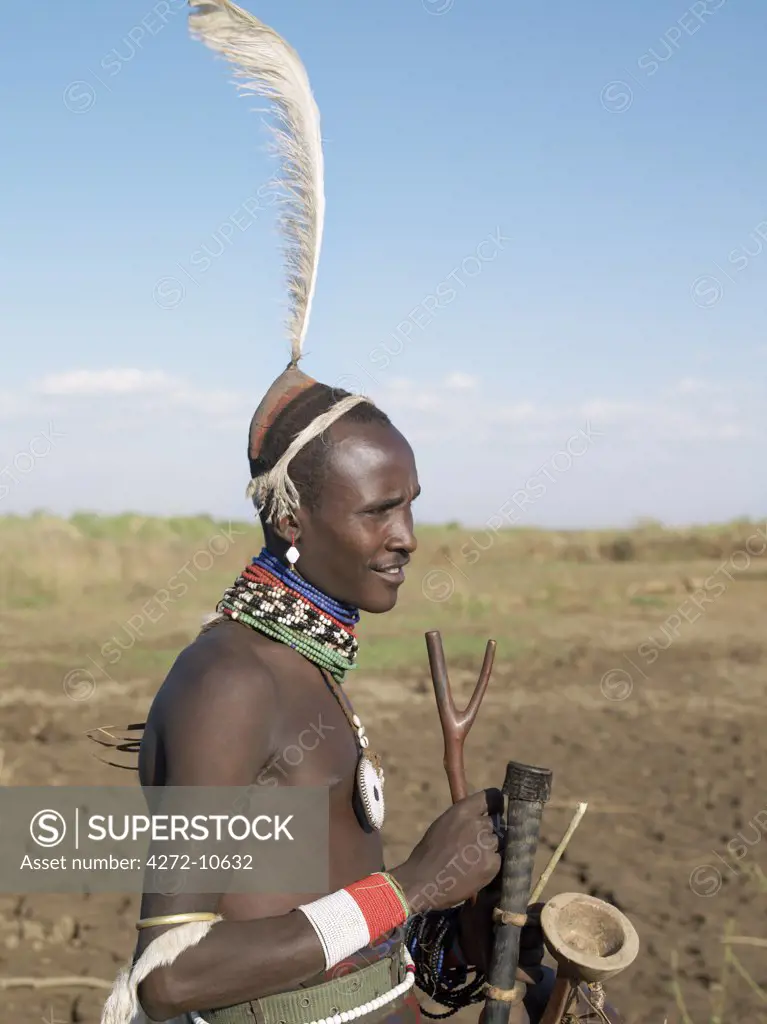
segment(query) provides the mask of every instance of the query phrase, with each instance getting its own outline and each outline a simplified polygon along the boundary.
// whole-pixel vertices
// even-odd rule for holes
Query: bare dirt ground
[[[551,767],[554,778],[552,802],[545,811],[538,869],[559,840],[578,800],[588,800],[589,810],[544,896],[577,889],[614,903],[630,917],[640,934],[641,952],[633,968],[609,985],[609,996],[633,1024],[764,1024],[767,1020],[767,949],[752,945],[733,946],[752,983],[733,965],[721,989],[726,922],[737,936],[767,936],[767,841],[767,765],[764,620],[767,586],[758,578],[736,584],[697,624],[688,627],[652,660],[637,654],[638,641],[668,618],[685,593],[632,612],[647,619],[638,629],[607,608],[595,612],[588,601],[538,622],[542,639],[505,658],[503,637],[477,623],[475,655],[451,657],[448,619],[443,633],[458,699],[468,700],[487,635],[499,637],[499,655],[490,688],[465,752],[472,786],[500,785],[509,758]],[[118,682],[102,681],[87,701],[74,701],[61,688],[66,669],[82,663],[88,643],[73,630],[44,632],[40,614],[16,611],[0,620],[5,658],[0,664],[0,782],[5,785],[136,784],[129,774],[97,764],[83,732],[98,725],[141,720],[162,676],[153,670]],[[424,651],[419,666],[392,672],[360,672],[347,687],[387,768],[387,863],[399,862],[450,799],[442,767],[441,735]],[[14,978],[84,975],[111,981],[133,951],[139,896],[0,895],[0,986]],[[13,986],[0,993],[0,1020],[9,1024],[99,1022],[105,990],[63,986],[42,990]],[[145,643],[178,650],[188,641],[195,608],[181,627]],[[618,565],[609,571],[622,572],[621,592],[632,575]],[[665,567],[661,576],[678,578],[675,567]],[[458,1020],[476,1020],[476,1013],[463,1012]]]

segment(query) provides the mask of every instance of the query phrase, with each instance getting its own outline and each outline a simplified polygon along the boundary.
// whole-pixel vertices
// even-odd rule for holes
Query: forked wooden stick
[[[448,778],[452,802],[457,802],[469,795],[464,762],[464,743],[475,719],[489,682],[497,644],[494,640],[488,641],[480,674],[469,704],[462,712],[457,709],[452,695],[441,638],[439,631],[428,631],[425,636],[432,678],[444,740],[443,764]],[[586,810],[587,804],[580,803],[562,840],[554,852],[532,892],[530,902],[536,902],[540,896]],[[572,980],[558,977],[554,991],[548,1001],[545,1013],[546,1024],[558,1024],[573,995]],[[492,999],[488,999],[479,1019],[484,1022],[489,1008],[494,1009]],[[495,1016],[508,1019],[510,1004],[500,1004],[501,1012]]]
[[[497,644],[493,639],[488,641],[479,678],[468,706],[462,712],[457,709],[452,695],[441,638],[439,631],[429,631],[425,635],[430,667],[444,740],[444,752],[443,763],[448,779],[452,802],[455,803],[469,795],[464,764],[464,743],[475,719],[489,682]]]

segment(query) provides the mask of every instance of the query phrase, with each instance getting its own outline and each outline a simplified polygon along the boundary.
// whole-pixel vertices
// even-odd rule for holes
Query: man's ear
[[[298,541],[301,533],[300,524],[297,517],[288,516],[284,516],[279,518],[272,528],[276,536],[288,545]]]

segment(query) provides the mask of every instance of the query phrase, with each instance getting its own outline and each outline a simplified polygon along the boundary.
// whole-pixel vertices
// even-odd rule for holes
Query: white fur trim
[[[201,922],[192,922],[169,929],[151,942],[133,967],[125,967],[119,973],[112,990],[104,1006],[100,1024],[188,1024],[187,1014],[162,1022],[156,1022],[147,1016],[139,1004],[137,990],[138,986],[156,967],[171,965],[184,950],[198,944],[207,934],[213,925],[224,918],[219,915],[213,920]]]

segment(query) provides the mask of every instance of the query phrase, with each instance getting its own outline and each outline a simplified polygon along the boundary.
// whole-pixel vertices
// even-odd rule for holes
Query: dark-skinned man
[[[413,452],[404,437],[372,403],[319,384],[292,366],[276,382],[254,416],[249,439],[250,464],[259,497],[266,547],[223,597],[218,616],[178,658],[152,704],[141,744],[139,767],[142,786],[324,786],[330,793],[330,886],[332,894],[383,871],[382,841],[375,800],[367,804],[359,761],[367,759],[367,736],[338,681],[357,650],[352,627],[343,623],[363,612],[383,613],[394,607],[415,543],[412,506],[420,490]],[[166,915],[208,913],[212,923],[203,938],[183,950],[172,963],[153,968],[138,986],[138,1000],[150,1020],[199,1019],[214,1024],[245,1024],[278,1005],[267,998],[301,988],[310,1002],[300,1020],[281,1018],[288,1024],[305,1024],[334,1017],[314,1008],[343,1001],[352,972],[360,976],[360,995],[351,1010],[366,1005],[364,980],[382,960],[392,973],[391,991],[408,974],[402,939],[408,934],[419,978],[436,943],[441,943],[445,984],[460,974],[462,962],[484,967],[500,860],[496,817],[504,808],[499,790],[477,792],[436,819],[407,860],[387,873],[409,908],[388,932],[334,958],[322,933],[323,915],[311,920],[311,894],[143,895],[136,959],[175,925],[151,922]],[[296,634],[269,632],[295,608],[311,609],[303,636],[326,620],[341,638],[326,636],[320,649],[290,645]],[[413,988],[360,1016],[366,1024],[420,1016]],[[281,761],[279,773],[269,768],[311,721],[324,723],[325,741],[306,746],[297,766]],[[540,935],[534,923],[525,932],[533,966],[519,975],[529,983],[540,978],[533,967],[541,958]],[[280,463],[295,437],[313,435],[289,461],[289,474],[280,476]],[[271,617],[256,618],[257,605],[281,603]],[[469,846],[482,852],[477,864],[460,857]],[[484,888],[483,897],[474,908],[464,901]],[[281,490],[270,491],[276,475],[282,480]],[[299,553],[293,567],[287,555]]]
[[[382,765],[368,750],[368,736],[342,688],[345,673],[356,663],[359,610],[381,614],[393,608],[415,545],[412,506],[420,490],[413,453],[407,441],[369,400],[324,386],[299,370],[316,283],[324,216],[323,155],[318,111],[301,58],[277,33],[229,0],[189,0],[191,33],[232,64],[240,86],[268,98],[276,115],[276,147],[283,165],[283,227],[289,295],[290,364],[268,391],[252,419],[248,447],[252,496],[264,530],[264,546],[218,603],[217,616],[179,656],[152,703],[140,747],[139,770],[143,787],[324,787],[329,795],[329,893],[236,894],[144,893],[134,963],[120,974],[103,1011],[102,1024],[145,1024],[146,1019],[184,1024],[322,1024],[417,1022],[420,1015],[414,982],[449,1007],[482,1001],[482,969],[486,966],[499,878],[502,798],[498,789],[476,793],[448,809],[431,825],[405,862],[385,870],[380,831],[384,817]],[[512,1024],[537,1021],[551,981],[539,968],[543,947],[535,913],[528,915],[518,978],[527,984],[527,999],[512,1009]],[[279,774],[272,766],[312,721],[328,725],[330,736],[310,747],[294,766],[282,758]]]

